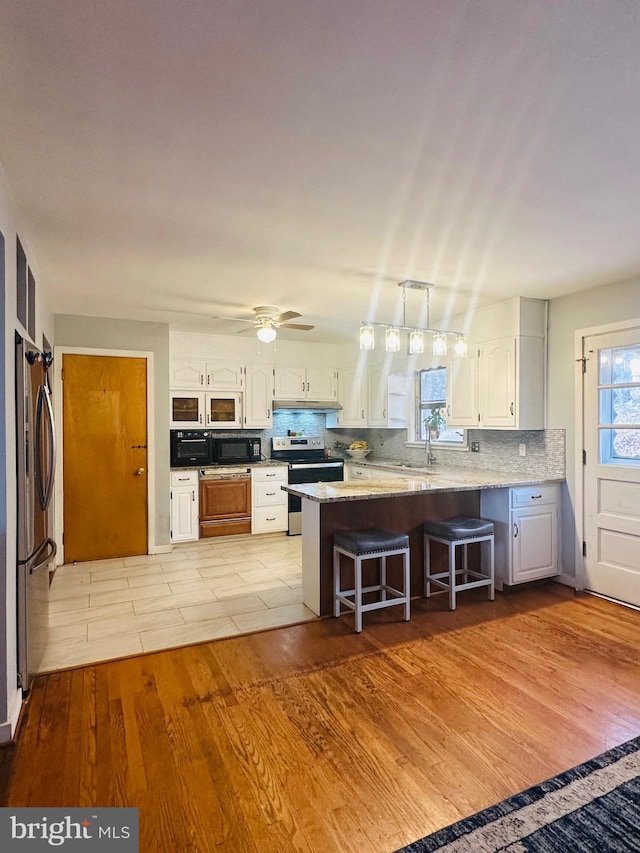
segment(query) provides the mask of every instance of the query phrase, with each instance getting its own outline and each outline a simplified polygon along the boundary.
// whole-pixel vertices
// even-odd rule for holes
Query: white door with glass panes
[[[584,338],[584,447],[585,455],[584,476],[585,584],[587,589],[640,607],[640,324],[633,328]]]

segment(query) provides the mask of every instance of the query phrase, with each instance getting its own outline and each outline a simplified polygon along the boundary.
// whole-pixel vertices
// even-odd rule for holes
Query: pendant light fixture
[[[455,357],[461,358],[467,355],[467,343],[464,333],[433,329],[429,328],[429,294],[433,284],[412,280],[405,280],[397,285],[402,288],[403,308],[403,325],[363,321],[360,326],[359,345],[361,350],[373,350],[375,346],[375,328],[385,328],[385,351],[389,353],[397,353],[401,350],[400,331],[408,331],[407,344],[407,351],[409,355],[419,355],[425,352],[425,335],[432,335],[432,352],[434,356],[439,357],[446,355],[448,349],[447,338],[451,336],[455,337],[454,352]],[[407,326],[406,321],[406,289],[423,290],[426,295],[426,328]]]

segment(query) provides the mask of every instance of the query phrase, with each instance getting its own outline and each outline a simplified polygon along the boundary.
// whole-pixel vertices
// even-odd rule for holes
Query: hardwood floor
[[[448,613],[443,595],[413,602],[411,622],[405,624],[393,609],[367,614],[363,634],[354,635],[351,615],[54,673],[37,678],[15,746],[0,750],[3,806],[127,805],[140,807],[141,851],[240,853],[244,851],[301,851],[385,853],[640,734],[640,613],[552,584],[486,601],[480,589],[461,594],[457,612]]]

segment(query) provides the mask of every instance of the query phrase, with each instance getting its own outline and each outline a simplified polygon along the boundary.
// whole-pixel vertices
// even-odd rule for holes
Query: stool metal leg
[[[450,610],[456,610],[456,542],[449,542],[448,546],[449,556],[449,598]]]
[[[489,588],[489,601],[495,601],[495,559],[494,536],[491,536],[489,540],[489,546],[490,556],[489,565],[491,581]]]
[[[428,536],[424,534],[424,565],[425,569],[424,586],[424,594],[426,598],[430,597],[431,591],[431,584],[429,579],[430,575],[430,540]]]
[[[404,617],[405,621],[410,621],[410,554],[408,549],[403,554],[404,587],[404,592],[406,599],[404,607]]]
[[[469,579],[468,572],[468,547],[465,542],[463,545],[463,582],[467,583]]]
[[[387,583],[386,564],[386,556],[382,556],[380,559],[381,560],[380,573],[380,582],[382,587],[381,594],[381,600],[387,600],[387,592],[386,587]]]
[[[340,554],[334,546],[333,557],[333,569],[334,591],[334,617],[340,617],[340,603],[337,597],[341,590],[340,579]]]
[[[355,629],[356,633],[360,633],[362,630],[362,557],[356,556],[354,560],[354,569],[355,581],[354,585],[355,589],[355,595],[354,599],[355,603]]]

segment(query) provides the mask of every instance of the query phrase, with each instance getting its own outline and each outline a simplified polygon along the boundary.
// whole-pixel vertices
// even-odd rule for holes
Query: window
[[[417,372],[417,395],[415,441],[427,441],[428,430],[432,443],[456,446],[466,446],[466,431],[447,428],[446,418],[447,376],[447,369],[443,366],[438,366],[433,368],[421,370]]]
[[[600,350],[599,402],[600,448],[600,460],[602,464],[636,465],[640,464],[640,345],[621,348]]]

